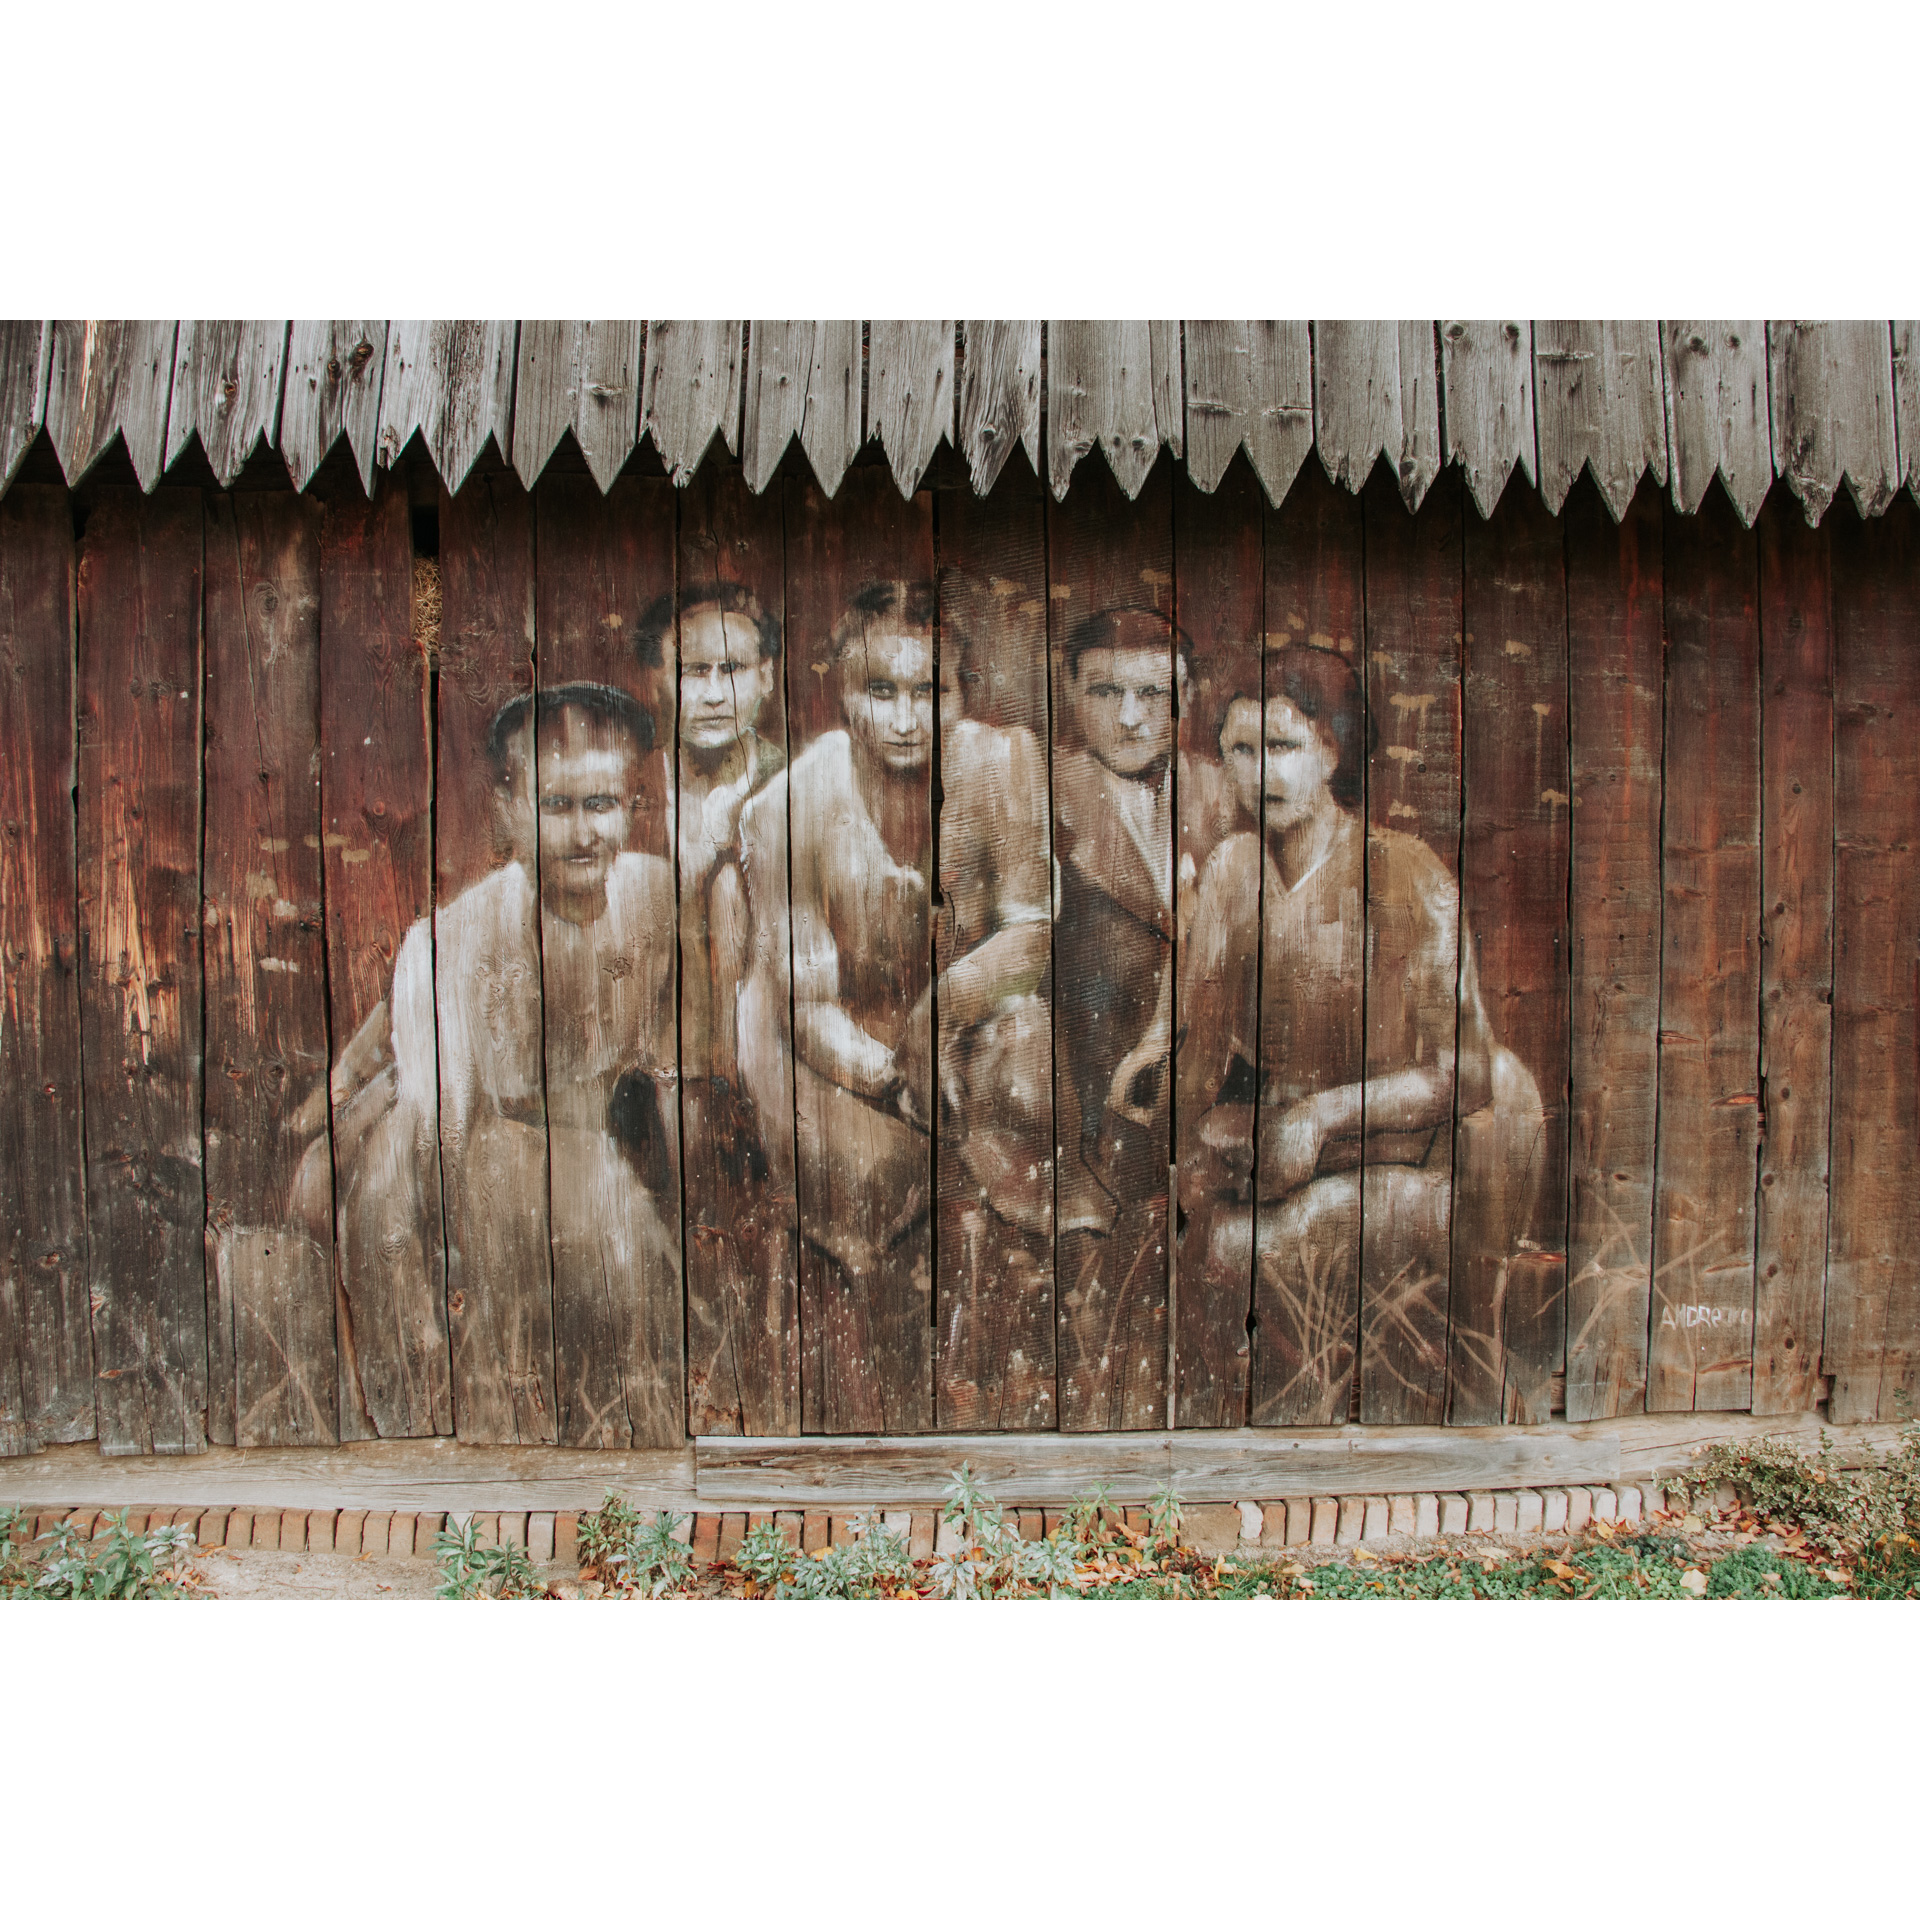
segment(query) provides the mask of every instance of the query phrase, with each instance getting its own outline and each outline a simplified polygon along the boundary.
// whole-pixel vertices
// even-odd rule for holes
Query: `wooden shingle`
[[[688,484],[716,436],[732,454],[739,452],[742,379],[745,350],[744,325],[741,321],[687,321],[655,320],[648,323],[641,432],[652,440],[676,485]]]
[[[345,435],[364,489],[371,494],[389,325],[385,320],[295,320],[289,337],[279,445],[297,490],[304,491],[337,441]]]
[[[1743,524],[1751,527],[1770,486],[1772,475],[1765,323],[1750,321],[1666,321],[1661,324],[1672,462],[1672,496],[1677,510],[1689,514],[1698,510],[1717,471]]]
[[[380,412],[378,459],[391,466],[418,432],[441,479],[450,492],[458,492],[490,438],[504,457],[511,443],[510,424],[516,329],[513,321],[438,321],[394,321],[390,327]]]
[[[119,435],[124,441],[140,485],[150,492],[160,479],[177,327],[170,321],[53,321],[45,420],[68,485],[78,485]]]
[[[1491,516],[1516,467],[1532,482],[1536,471],[1536,435],[1533,386],[1531,323],[1524,321],[1454,321],[1441,322],[1440,343],[1443,392],[1443,459],[1461,464],[1468,490],[1483,519]]]
[[[1047,451],[1049,478],[1055,497],[1064,499],[1074,467],[1096,445],[1101,448],[1127,499],[1136,498],[1165,443],[1178,457],[1184,444],[1178,322],[1143,321],[1053,321],[1048,330]]]
[[[976,320],[964,322],[965,358],[959,394],[959,447],[968,460],[975,491],[984,496],[991,489],[1015,444],[1024,444],[1034,472],[1040,472],[1043,329],[1039,320]]]
[[[1891,330],[1885,321],[1770,321],[1767,330],[1772,399],[1773,467],[1801,502],[1810,525],[1818,525],[1844,481],[1864,518],[1884,514],[1900,484],[1895,432]]]
[[[1185,434],[1189,477],[1204,492],[1214,491],[1238,449],[1243,448],[1271,503],[1277,506],[1288,492],[1313,443],[1311,343],[1308,325],[1302,321],[1188,321],[1184,322]]]
[[[176,346],[164,461],[169,468],[197,437],[220,486],[229,489],[258,444],[277,444],[288,329],[286,321],[181,321]]]
[[[638,440],[644,328],[639,320],[619,321],[521,321],[514,398],[512,463],[526,486],[532,487],[567,431],[571,431],[602,493],[610,489]]]
[[[758,493],[768,485],[790,440],[798,438],[824,495],[832,499],[861,443],[862,409],[859,323],[854,321],[756,321],[751,326],[741,447],[742,464],[750,486]]]
[[[1394,469],[1401,497],[1416,511],[1440,467],[1437,373],[1432,322],[1318,321],[1313,323],[1315,436],[1327,476],[1357,494],[1363,489],[1379,456],[1384,452]]]
[[[1535,321],[1534,366],[1540,490],[1548,509],[1557,515],[1583,468],[1590,468],[1615,523],[1621,519],[1644,471],[1664,485],[1668,476],[1664,397],[1657,323],[1652,321]]]
[[[49,321],[0,321],[0,489],[10,482],[43,423],[45,412],[51,328]]]
[[[951,440],[954,434],[956,324],[952,321],[874,321],[869,322],[867,436],[880,439],[902,495],[910,498],[942,438]]]

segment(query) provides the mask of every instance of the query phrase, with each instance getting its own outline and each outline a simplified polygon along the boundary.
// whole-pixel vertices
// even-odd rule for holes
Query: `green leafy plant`
[[[479,1540],[476,1520],[470,1517],[457,1528],[442,1529],[435,1537],[435,1555],[440,1574],[436,1597],[455,1600],[544,1598],[547,1585],[523,1548],[511,1541],[489,1544]]]
[[[796,1577],[803,1557],[785,1533],[775,1523],[763,1521],[752,1527],[734,1556],[734,1563],[760,1593],[772,1595]]]
[[[771,1588],[771,1597],[799,1599],[867,1599],[891,1597],[913,1586],[916,1572],[905,1537],[882,1522],[878,1513],[871,1510],[850,1524],[846,1540],[809,1556],[796,1556],[791,1578]]]
[[[1736,1489],[1747,1512],[1760,1521],[1799,1530],[1814,1549],[1836,1559],[1852,1559],[1895,1537],[1920,1534],[1920,1423],[1906,1427],[1899,1446],[1889,1459],[1851,1472],[1838,1466],[1830,1436],[1823,1430],[1812,1454],[1785,1436],[1767,1436],[1747,1443],[1723,1442],[1704,1448],[1693,1464],[1662,1482],[1667,1489],[1693,1500],[1729,1483]]]
[[[675,1536],[685,1517],[665,1511],[648,1518],[630,1504],[617,1490],[608,1488],[598,1511],[583,1518],[579,1534],[579,1557],[583,1573],[596,1577],[609,1587],[654,1599],[679,1590],[691,1576],[691,1557],[687,1545]]]
[[[182,1598],[187,1592],[194,1542],[192,1529],[170,1525],[148,1531],[133,1529],[127,1509],[112,1518],[107,1533],[97,1540],[83,1540],[68,1521],[62,1520],[40,1541],[27,1538],[25,1517],[19,1509],[0,1509],[0,1598],[51,1600],[137,1600]]]

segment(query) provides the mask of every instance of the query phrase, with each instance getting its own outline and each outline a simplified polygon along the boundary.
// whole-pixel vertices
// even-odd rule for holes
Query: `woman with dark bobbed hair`
[[[1203,1114],[1195,1140],[1181,1143],[1182,1202],[1209,1235],[1208,1269],[1244,1274],[1256,1251],[1252,1419],[1323,1423],[1344,1419],[1354,1360],[1363,1207],[1369,1280],[1367,1322],[1387,1339],[1376,1362],[1392,1365],[1391,1347],[1445,1336],[1455,1119],[1487,1114],[1525,1176],[1539,1132],[1539,1099],[1525,1068],[1490,1037],[1454,879],[1416,835],[1365,824],[1364,781],[1372,734],[1361,684],[1350,662],[1332,649],[1294,645],[1268,657],[1264,703],[1255,688],[1229,702],[1220,730],[1222,757],[1249,826],[1215,850],[1201,879],[1183,985],[1180,1066],[1184,1112]],[[1483,1172],[1484,1147],[1470,1138],[1471,1177],[1516,1197],[1505,1168]],[[1444,1354],[1409,1354],[1422,1377],[1444,1378]],[[1259,1006],[1257,1061],[1244,1016]]]

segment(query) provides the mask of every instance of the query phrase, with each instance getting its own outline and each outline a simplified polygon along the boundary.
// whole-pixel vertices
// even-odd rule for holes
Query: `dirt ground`
[[[199,1590],[204,1597],[226,1600],[305,1601],[315,1600],[432,1601],[437,1571],[432,1560],[376,1557],[343,1558],[325,1554],[311,1556],[267,1550],[232,1550],[215,1546],[196,1558]]]

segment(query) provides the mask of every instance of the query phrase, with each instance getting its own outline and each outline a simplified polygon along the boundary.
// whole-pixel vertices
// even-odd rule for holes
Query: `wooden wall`
[[[92,1438],[109,1454],[454,1434],[470,1442],[662,1447],[691,1434],[1512,1423],[1704,1409],[1902,1418],[1920,1368],[1920,734],[1920,510],[1905,496],[1874,521],[1839,501],[1817,532],[1777,493],[1748,530],[1718,487],[1683,518],[1645,481],[1617,520],[1587,477],[1557,519],[1519,487],[1487,519],[1449,468],[1411,514],[1385,465],[1357,496],[1308,463],[1276,510],[1239,456],[1208,494],[1162,459],[1131,500],[1096,462],[1057,500],[1017,461],[986,499],[856,463],[830,499],[797,470],[761,494],[716,457],[686,484],[482,468],[453,496],[388,475],[372,499],[16,483],[0,505],[0,1453]]]

